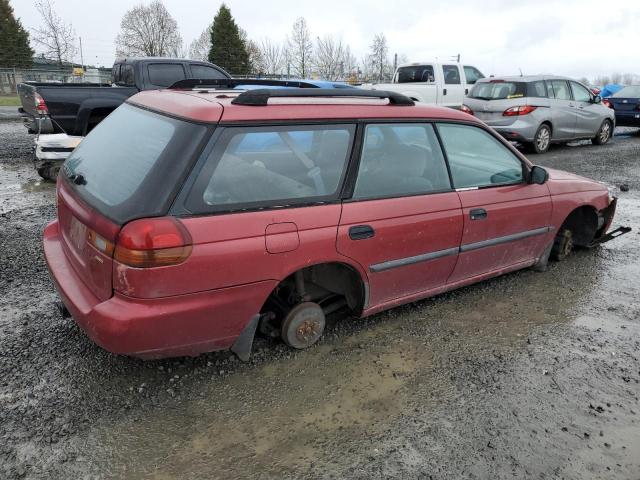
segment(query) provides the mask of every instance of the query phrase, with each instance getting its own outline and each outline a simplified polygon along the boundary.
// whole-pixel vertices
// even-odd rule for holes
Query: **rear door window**
[[[202,79],[224,79],[228,78],[224,73],[219,70],[209,66],[195,64],[197,65],[191,65],[191,70],[193,78]]]
[[[549,89],[549,97],[561,100],[571,100],[571,93],[567,81],[563,80],[551,80],[546,82]]]
[[[161,64],[148,64],[148,71],[150,83],[159,87],[168,87],[177,81],[185,79],[186,77],[184,68],[182,64],[176,64],[165,63]]]
[[[442,152],[431,124],[373,124],[366,127],[364,141],[353,198],[357,199],[402,196],[440,192],[451,189],[450,180]]]
[[[76,148],[64,164],[64,174],[68,177],[79,174],[82,181],[72,186],[84,200],[103,214],[119,223],[123,223],[129,219],[163,213],[186,168],[205,133],[206,127],[156,114],[124,103],[98,125]]]
[[[461,81],[459,69],[457,65],[442,65],[445,83],[446,84],[461,84]]]
[[[355,129],[354,125],[331,125],[327,126],[234,127],[225,129],[203,165],[186,200],[186,208],[193,212],[200,212],[269,207],[328,201],[338,198],[346,164],[350,154]]]
[[[524,182],[523,166],[520,160],[504,145],[489,133],[480,128],[466,125],[444,124],[439,124],[438,128],[447,156],[455,188],[489,187],[499,185],[519,183]]]

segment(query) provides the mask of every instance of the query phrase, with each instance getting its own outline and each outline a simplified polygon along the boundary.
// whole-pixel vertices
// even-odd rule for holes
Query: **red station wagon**
[[[262,89],[242,92],[207,88],[186,81],[172,89],[138,93],[107,117],[67,159],[57,183],[58,218],[44,230],[44,249],[50,272],[65,307],[94,342],[111,352],[149,358],[198,354],[227,348],[247,360],[256,332],[279,337],[293,348],[305,348],[321,337],[328,314],[364,316],[529,266],[544,271],[549,257],[564,258],[574,246],[588,247],[628,231],[622,228],[608,234],[617,201],[604,184],[567,173],[535,166],[496,133],[474,117],[452,109],[415,104],[408,98],[392,92],[312,89]]]

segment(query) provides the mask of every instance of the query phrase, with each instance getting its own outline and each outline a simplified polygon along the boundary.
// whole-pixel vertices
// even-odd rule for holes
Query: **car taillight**
[[[34,99],[36,111],[39,114],[43,115],[47,115],[49,112],[48,113],[48,108],[43,98],[40,94],[36,93],[34,95]]]
[[[192,250],[192,239],[182,223],[172,217],[155,218],[136,220],[126,225],[120,232],[115,248],[115,260],[130,267],[147,268],[174,265],[184,262],[190,255]]]
[[[602,99],[602,104],[607,107],[609,108],[613,108],[613,106],[610,101],[606,99]]]
[[[503,112],[503,116],[519,116],[528,114],[536,110],[537,106],[524,105],[526,106],[518,106],[509,108]]]
[[[468,114],[473,115],[474,115],[473,111],[467,106],[463,104],[461,108],[461,111]]]

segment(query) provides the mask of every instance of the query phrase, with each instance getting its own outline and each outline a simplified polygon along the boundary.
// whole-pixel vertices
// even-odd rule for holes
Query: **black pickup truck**
[[[143,57],[117,59],[112,68],[112,84],[80,83],[54,83],[26,82],[18,85],[18,91],[22,105],[21,112],[25,117],[25,123],[30,133],[63,133],[76,136],[84,136],[103,119],[129,97],[140,91],[166,88],[179,80],[191,78],[223,79],[232,77],[218,66],[205,62],[181,59]]]

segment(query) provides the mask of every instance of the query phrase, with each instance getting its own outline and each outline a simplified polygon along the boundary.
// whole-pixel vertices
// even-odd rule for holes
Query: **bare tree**
[[[271,75],[281,74],[286,62],[284,50],[280,44],[273,43],[270,39],[266,38],[262,40],[260,47],[263,64],[264,73]]]
[[[320,77],[326,80],[334,81],[343,77],[344,71],[344,60],[345,49],[340,39],[337,39],[330,35],[327,35],[322,38],[318,37],[317,40],[314,58],[314,64]]]
[[[310,65],[313,52],[313,45],[308,27],[304,17],[299,17],[294,23],[291,36],[288,41],[288,56],[293,68],[294,74],[304,79],[310,72]]]
[[[147,6],[141,4],[126,12],[121,21],[121,30],[116,39],[116,55],[133,56],[182,56],[182,41],[176,20],[171,16],[160,0],[154,0]]]
[[[371,48],[369,56],[369,61],[371,68],[371,72],[379,82],[381,82],[389,78],[391,67],[388,56],[389,49],[387,43],[386,36],[382,33],[375,35]]]
[[[353,78],[356,79],[358,75],[358,63],[357,59],[353,53],[352,53],[349,45],[347,45],[344,50],[344,75],[349,78]]]
[[[208,61],[208,55],[211,48],[211,24],[205,29],[204,29],[200,36],[192,41],[189,47],[188,52],[188,58],[193,60]]]
[[[620,84],[622,81],[622,74],[621,74],[617,72],[611,75],[611,82],[615,84]]]
[[[64,61],[72,61],[76,51],[75,42],[75,33],[71,24],[64,21],[53,9],[54,4],[49,0],[38,0],[36,3],[36,8],[40,14],[43,22],[42,26],[33,30],[33,38],[34,42],[42,47],[45,57],[52,58],[56,60],[61,67]]]
[[[635,81],[636,75],[629,73],[625,73],[623,76],[623,78],[622,83],[625,85],[631,85],[635,83]]]

